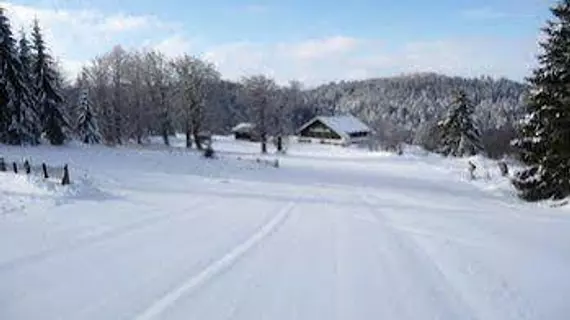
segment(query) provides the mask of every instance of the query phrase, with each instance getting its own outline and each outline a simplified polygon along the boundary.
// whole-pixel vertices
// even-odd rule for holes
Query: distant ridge
[[[500,128],[506,125],[512,125],[520,116],[524,106],[524,98],[527,92],[527,86],[522,83],[504,78],[479,77],[475,78],[467,78],[456,76],[450,76],[433,73],[414,73],[389,77],[335,82],[322,85],[307,91],[310,104],[315,106],[320,112],[332,114],[341,113],[353,113],[369,123],[388,123],[414,132],[423,124],[436,121],[446,112],[453,99],[453,94],[459,90],[465,91],[475,105],[477,117],[483,130]]]

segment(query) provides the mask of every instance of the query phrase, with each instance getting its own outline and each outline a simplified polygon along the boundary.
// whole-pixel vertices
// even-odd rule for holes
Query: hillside
[[[428,73],[385,78],[327,84],[308,91],[308,104],[315,106],[320,113],[352,113],[360,117],[387,135],[398,133],[409,142],[420,141],[432,125],[443,116],[452,102],[454,91],[464,90],[475,105],[477,117],[484,135],[490,134],[498,129],[510,128],[521,115],[526,91],[526,85],[511,80],[484,78],[469,79]]]

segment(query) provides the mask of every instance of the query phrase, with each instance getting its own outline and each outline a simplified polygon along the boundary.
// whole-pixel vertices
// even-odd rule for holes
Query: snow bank
[[[16,175],[9,173],[0,173],[0,215],[23,210],[30,205],[41,201],[47,198],[51,197],[51,192],[47,186],[43,186],[34,179],[26,176]]]
[[[0,215],[15,212],[22,212],[31,207],[37,207],[58,205],[68,201],[81,199],[88,200],[98,200],[110,197],[110,195],[100,189],[94,181],[87,176],[76,176],[71,185],[67,186],[61,185],[60,181],[56,179],[44,179],[33,175],[29,176],[20,174],[9,173],[0,173]]]

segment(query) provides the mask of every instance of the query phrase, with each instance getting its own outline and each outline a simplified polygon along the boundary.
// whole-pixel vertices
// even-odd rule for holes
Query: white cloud
[[[166,56],[171,57],[182,55],[182,54],[191,52],[192,48],[192,42],[181,34],[175,34],[172,36],[168,37],[154,45],[152,45],[153,49],[157,50],[165,54]]]
[[[504,18],[509,16],[507,13],[499,11],[491,7],[480,7],[478,8],[472,8],[464,10],[461,13],[462,16],[469,19],[478,20],[491,20]]]
[[[101,28],[103,31],[115,33],[118,32],[123,32],[133,30],[138,30],[154,26],[161,25],[156,18],[149,16],[132,16],[120,14],[120,15],[113,16],[105,18],[101,24]]]
[[[452,40],[410,43],[404,50],[409,71],[431,71],[466,76],[493,75],[521,79],[525,77],[535,65],[536,61],[534,56],[538,49],[535,41],[528,41],[520,39],[458,39]]]
[[[321,39],[314,39],[288,43],[282,42],[274,44],[263,44],[248,42],[237,42],[208,48],[203,57],[216,65],[224,76],[230,79],[238,79],[245,75],[262,74],[273,76],[281,83],[285,83],[291,80],[298,80],[311,84],[332,80],[351,79],[360,78],[365,75],[366,71],[358,61],[360,56],[367,45],[376,43],[372,41],[368,42],[359,39],[340,36],[335,36]]]
[[[264,74],[275,77],[282,71],[281,68],[276,68],[276,64],[285,63],[283,56],[276,48],[269,46],[246,42],[238,42],[236,43],[226,44],[215,46],[205,51],[203,57],[217,66],[224,76],[233,79],[238,79],[242,76],[256,74]]]
[[[176,25],[160,21],[157,17],[150,15],[131,15],[121,13],[106,15],[99,11],[83,9],[75,10],[45,8],[38,6],[22,5],[11,2],[0,2],[0,6],[5,8],[14,30],[24,29],[29,30],[34,18],[38,18],[46,39],[55,56],[60,60],[69,77],[73,78],[84,64],[97,55],[106,52],[119,43],[127,47],[139,47],[143,44],[148,43],[152,44],[157,43],[167,48],[168,43],[165,35],[180,27]],[[178,43],[184,40],[177,39]]]
[[[357,39],[343,36],[336,36],[334,37],[320,39],[316,39],[305,41],[295,44],[286,47],[293,55],[301,59],[317,59],[325,57],[329,55],[338,55],[350,52],[358,47],[359,42]]]
[[[316,40],[304,41],[296,43],[281,43],[270,45],[264,45],[252,43],[236,43],[210,48],[204,56],[215,63],[223,75],[231,79],[237,79],[246,74],[266,73],[275,76],[281,84],[293,79],[304,81],[309,85],[330,81],[394,75],[419,72],[433,72],[472,77],[483,75],[502,76],[522,80],[534,65],[537,47],[534,41],[506,39],[453,39],[406,43],[389,49],[382,41],[342,37],[341,36]]]

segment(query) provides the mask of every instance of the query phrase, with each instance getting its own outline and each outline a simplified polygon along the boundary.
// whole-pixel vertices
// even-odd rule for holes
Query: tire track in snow
[[[474,257],[468,256],[469,262],[464,261],[459,271],[466,277],[476,277],[477,279],[471,281],[485,286],[485,291],[482,295],[484,296],[483,301],[488,304],[484,308],[496,312],[496,317],[504,319],[533,319],[537,317],[532,308],[533,303],[523,296],[509,283],[505,277],[485,266],[483,261]],[[443,279],[447,287],[455,292],[457,297],[464,302],[468,301],[467,295],[460,295],[461,291],[459,290],[458,285],[454,285],[449,276],[447,276],[439,263],[426,252],[410,234],[424,237],[447,240],[460,245],[475,248],[482,246],[475,241],[453,236],[447,236],[443,234],[438,234],[406,228],[399,227],[390,222],[382,212],[378,210],[377,205],[372,202],[368,199],[364,200],[371,205],[371,209],[380,224],[391,232],[396,238],[401,239],[406,246],[422,256],[422,261],[430,261],[434,269]],[[472,305],[468,310],[481,310],[481,297],[476,297],[477,300],[470,304],[462,304],[468,307]],[[488,231],[478,224],[474,224],[475,220],[466,219],[463,223],[478,227],[481,233],[488,233]],[[498,306],[503,306],[506,308],[499,311]],[[486,318],[489,316],[481,314],[480,318]],[[369,197],[379,199],[372,195],[368,195]],[[464,214],[465,218],[470,214]],[[501,315],[500,311],[506,313]],[[509,306],[514,306],[514,308],[509,308]],[[485,238],[481,235],[481,239]]]
[[[399,245],[400,249],[403,249],[400,255],[404,255],[405,259],[404,263],[407,262],[422,272],[418,276],[430,285],[431,290],[435,288],[434,293],[444,301],[448,302],[447,307],[463,319],[478,319],[475,309],[472,308],[457,289],[450,281],[443,271],[439,266],[410,236],[394,227],[387,219],[384,214],[378,209],[378,205],[369,198],[377,198],[371,195],[361,195],[361,197],[368,207],[370,213],[376,225],[381,226],[381,232],[385,232],[389,238],[393,239],[393,243]]]
[[[154,215],[108,230],[101,231],[94,234],[79,237],[66,242],[38,252],[17,258],[0,264],[0,272],[4,272],[31,263],[43,260],[56,255],[68,252],[92,245],[124,236],[158,223],[170,221],[175,217],[188,217],[188,215],[180,212],[186,212],[186,210],[178,211],[171,213]],[[207,201],[202,200],[192,204],[202,208]],[[196,218],[202,215],[194,210],[190,218]]]
[[[227,270],[256,246],[269,236],[280,228],[286,221],[296,204],[291,201],[268,222],[262,226],[244,242],[235,247],[230,251],[197,274],[189,278],[178,287],[164,295],[136,317],[133,319],[140,320],[148,320],[157,318],[186,294],[215,278],[223,272]]]

